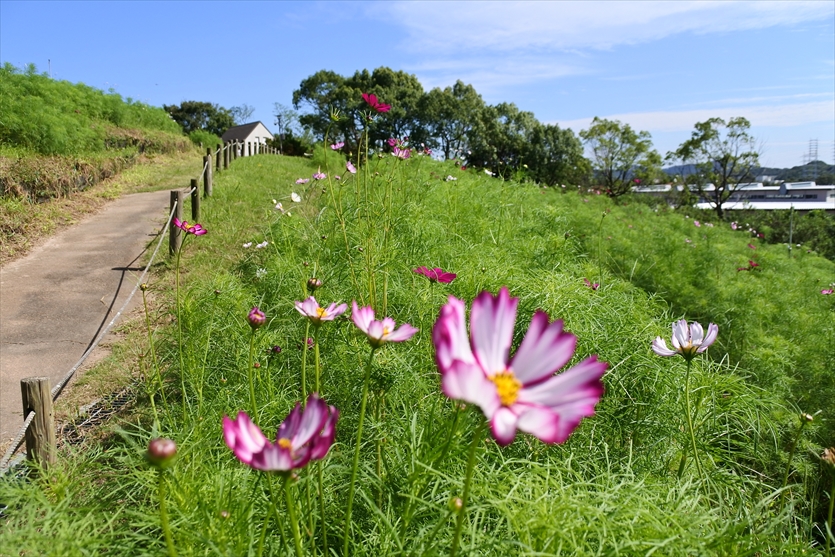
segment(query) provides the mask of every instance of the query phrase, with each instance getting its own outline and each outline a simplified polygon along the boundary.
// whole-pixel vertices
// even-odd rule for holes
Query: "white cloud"
[[[753,127],[793,127],[818,123],[835,123],[835,103],[828,101],[775,105],[742,106],[674,111],[658,111],[603,115],[598,116],[611,120],[617,120],[630,125],[637,130],[645,130],[652,133],[665,132],[679,132],[693,130],[696,122],[701,122],[713,117],[717,117],[725,119],[742,116],[748,119]],[[594,117],[550,122],[577,131],[588,127]]]
[[[684,32],[705,33],[727,32],[790,25],[833,17],[835,6],[832,2],[807,1],[777,2],[716,2],[694,1],[661,2],[637,1],[602,2],[525,2],[394,2],[386,4],[375,3],[367,14],[390,21],[395,20],[407,30],[409,50],[428,49],[448,53],[484,50],[509,53],[521,50],[548,52],[582,49],[608,49],[617,45],[643,43]]]

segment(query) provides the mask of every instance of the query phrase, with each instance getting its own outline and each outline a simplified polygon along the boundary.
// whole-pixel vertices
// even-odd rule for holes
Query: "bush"
[[[222,143],[221,138],[216,135],[204,130],[195,130],[188,134],[189,139],[197,146],[214,148],[217,145]]]

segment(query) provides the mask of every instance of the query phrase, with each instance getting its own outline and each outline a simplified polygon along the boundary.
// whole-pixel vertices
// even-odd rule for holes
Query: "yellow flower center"
[[[489,378],[496,386],[497,393],[503,406],[509,406],[515,403],[518,398],[518,393],[522,386],[522,384],[509,369],[498,373]]]
[[[282,438],[277,441],[279,447],[286,449],[291,449],[292,445],[289,439],[285,438]]]
[[[384,337],[390,334],[391,330],[387,327],[384,327],[382,335],[382,337]]]
[[[320,319],[327,317],[327,312],[325,308],[319,307],[315,310],[317,315]]]

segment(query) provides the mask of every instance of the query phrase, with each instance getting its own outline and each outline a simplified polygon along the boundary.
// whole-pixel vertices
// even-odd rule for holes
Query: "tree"
[[[293,92],[293,105],[295,109],[306,108],[311,111],[299,116],[300,124],[311,131],[320,140],[330,128],[330,139],[344,141],[353,149],[358,145],[363,132],[368,124],[363,115],[368,112],[368,107],[362,99],[362,93],[373,93],[383,102],[391,105],[391,111],[375,114],[374,123],[370,130],[370,141],[380,144],[390,137],[413,136],[412,131],[418,131],[418,104],[424,93],[421,84],[414,75],[382,67],[370,72],[366,70],[358,71],[348,79],[331,71],[322,70],[303,80],[299,88]],[[330,117],[336,110],[341,117],[335,123]],[[416,136],[411,140],[415,141],[420,138]]]
[[[611,197],[617,197],[630,192],[632,187],[637,182],[650,180],[660,171],[661,157],[652,147],[651,135],[646,131],[635,132],[629,124],[623,124],[617,120],[608,120],[595,117],[589,129],[580,132],[580,136],[590,150],[592,167]]]
[[[696,189],[700,197],[706,200],[716,212],[719,219],[724,216],[723,204],[743,184],[753,181],[759,166],[759,147],[755,138],[749,134],[750,122],[742,117],[730,118],[727,122],[720,118],[712,118],[704,122],[696,123],[690,139],[681,144],[677,150],[667,154],[668,160],[680,161],[683,166],[682,177],[686,187]]]
[[[251,106],[247,104],[243,104],[241,105],[232,107],[229,111],[232,116],[234,121],[236,125],[240,125],[248,123],[255,109]]]
[[[591,170],[590,162],[583,155],[583,146],[578,137],[569,129],[562,129],[557,125],[544,124],[535,127],[524,157],[528,164],[531,177],[538,182],[551,186],[564,183],[577,184],[583,181]]]
[[[444,155],[445,161],[454,156],[460,156],[461,152],[466,151],[467,141],[467,135],[476,123],[480,112],[485,106],[484,102],[472,85],[465,84],[459,80],[453,86],[443,89],[437,88],[433,89],[423,96],[419,104],[419,115],[420,129],[429,137],[425,140],[431,148],[439,148]]]
[[[468,144],[467,164],[491,170],[494,175],[508,178],[526,163],[525,157],[535,130],[540,125],[532,112],[521,111],[513,103],[501,103],[497,105],[484,107],[479,113],[474,125],[467,134]]]
[[[187,135],[196,130],[203,130],[215,135],[220,136],[229,128],[236,125],[230,110],[208,102],[190,101],[185,101],[179,105],[163,105],[164,109],[182,128]]]

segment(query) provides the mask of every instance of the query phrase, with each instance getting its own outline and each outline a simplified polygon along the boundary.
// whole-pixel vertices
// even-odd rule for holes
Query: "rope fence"
[[[32,377],[21,380],[21,386],[25,419],[23,425],[0,461],[0,476],[10,469],[13,457],[26,441],[26,457],[46,465],[54,463],[56,446],[53,405],[71,379],[119,319],[142,284],[156,258],[168,227],[170,254],[174,256],[179,250],[182,242],[181,229],[174,224],[174,219],[183,222],[184,198],[187,194],[191,198],[192,220],[196,222],[200,217],[200,195],[198,183],[203,180],[203,197],[211,197],[213,187],[212,157],[216,163],[216,171],[221,171],[221,158],[225,170],[237,156],[253,156],[253,142],[230,141],[214,150],[208,147],[199,178],[191,179],[189,188],[170,191],[171,200],[168,218],[157,234],[158,238],[155,248],[138,281],[121,307],[78,360],[56,385],[49,389],[49,377]],[[278,154],[278,150],[261,143],[255,143],[255,154]]]

